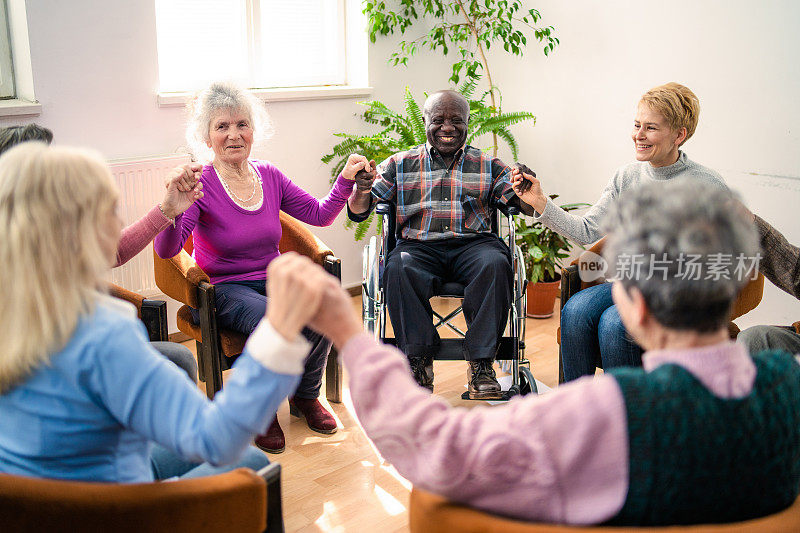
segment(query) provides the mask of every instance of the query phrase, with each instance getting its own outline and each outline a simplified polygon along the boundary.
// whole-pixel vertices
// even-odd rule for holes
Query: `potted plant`
[[[516,243],[520,248],[525,262],[526,276],[528,282],[526,291],[527,305],[527,316],[534,318],[550,318],[553,314],[561,276],[560,271],[562,259],[567,258],[572,248],[572,243],[565,237],[549,229],[539,222],[529,223],[525,217],[518,217],[515,224],[516,228]],[[590,206],[586,203],[572,203],[559,206],[566,211],[570,211]],[[554,200],[559,196],[554,194],[549,197]]]

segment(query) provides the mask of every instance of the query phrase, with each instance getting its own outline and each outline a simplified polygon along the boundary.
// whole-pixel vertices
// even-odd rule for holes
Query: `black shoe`
[[[418,385],[431,391],[433,391],[434,374],[433,371],[433,363],[432,358],[418,357],[409,358],[409,361],[413,376]]]
[[[501,399],[501,387],[496,378],[495,371],[493,367],[493,359],[486,358],[469,361],[468,374],[468,391],[471,399]]]

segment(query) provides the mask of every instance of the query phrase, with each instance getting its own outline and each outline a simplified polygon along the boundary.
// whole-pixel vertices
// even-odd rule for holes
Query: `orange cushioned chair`
[[[222,372],[230,368],[235,357],[241,354],[247,338],[243,333],[219,328],[216,321],[215,291],[208,275],[199,267],[191,256],[193,246],[191,235],[181,252],[170,259],[162,259],[154,252],[154,271],[156,284],[163,293],[184,304],[177,312],[177,329],[196,340],[200,381],[205,381],[207,394],[210,399],[222,386]],[[281,253],[292,251],[305,255],[324,267],[327,271],[341,280],[341,260],[334,256],[333,252],[305,226],[291,216],[280,211],[282,237],[278,247]],[[326,368],[326,397],[330,402],[341,403],[342,370],[336,350],[332,348]],[[200,316],[200,325],[194,323],[189,307],[197,309]]]
[[[167,314],[166,301],[160,300],[148,299],[136,293],[114,284],[109,284],[109,294],[114,297],[130,302],[136,307],[138,317],[145,324],[150,341],[168,341]]]
[[[409,510],[411,533],[595,533],[796,533],[800,531],[800,497],[796,500],[792,506],[780,512],[758,519],[726,524],[637,528],[633,527],[579,527],[530,523],[496,516],[451,502],[442,497],[414,488],[411,493]]]
[[[113,532],[117,533],[150,532],[188,533],[221,532],[284,532],[280,488],[280,465],[272,463],[257,473],[244,468],[208,477],[151,483],[115,484],[51,480],[0,474],[0,527],[2,531],[18,533],[41,532]]]
[[[764,275],[759,272],[758,276],[750,281],[741,291],[735,301],[728,326],[730,337],[735,340],[740,330],[733,320],[742,316],[757,307],[763,297],[764,281]],[[568,299],[579,291],[603,282],[603,280],[588,282],[582,281],[579,274],[586,252],[585,252],[567,267],[562,269],[560,304],[562,310]],[[557,341],[559,345],[559,383],[564,383],[563,365],[560,341],[560,325],[557,331]],[[592,245],[587,251],[601,256],[605,241],[605,237]],[[597,361],[597,365],[599,368],[601,362]],[[795,328],[800,332],[800,327]],[[796,326],[800,326],[799,321]]]

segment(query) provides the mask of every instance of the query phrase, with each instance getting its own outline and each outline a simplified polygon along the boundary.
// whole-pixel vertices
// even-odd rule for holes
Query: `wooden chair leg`
[[[272,463],[262,469],[257,473],[266,481],[266,493],[267,515],[265,533],[284,533],[284,525],[282,507],[281,480],[281,466],[277,463]]]
[[[202,343],[203,349],[202,363],[206,386],[206,395],[213,400],[214,394],[222,388],[222,374],[221,349],[215,315],[215,293],[213,285],[201,281],[199,288],[198,296],[200,309],[200,324],[202,337],[207,341]]]
[[[206,381],[205,374],[205,367],[203,358],[204,352],[203,345],[201,342],[196,340],[196,354],[198,366],[198,377],[199,381],[204,382]]]
[[[329,402],[336,403],[341,403],[342,399],[342,365],[336,348],[332,348],[327,360],[326,373],[326,397]]]

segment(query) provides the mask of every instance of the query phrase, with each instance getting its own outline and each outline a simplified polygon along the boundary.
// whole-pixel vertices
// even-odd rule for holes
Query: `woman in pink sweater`
[[[392,347],[378,344],[354,316],[350,299],[332,278],[320,290],[324,296],[310,326],[333,339],[349,371],[351,396],[358,418],[380,453],[417,487],[486,511],[526,520],[573,524],[662,525],[737,521],[773,513],[791,504],[797,498],[800,474],[800,369],[792,354],[780,352],[751,353],[729,339],[727,325],[730,308],[737,293],[753,273],[759,249],[755,229],[731,201],[731,195],[713,185],[677,180],[665,184],[645,185],[622,196],[614,206],[606,254],[618,277],[613,286],[613,296],[626,327],[645,350],[642,368],[616,369],[596,377],[583,377],[542,396],[530,395],[496,407],[454,408],[415,384],[404,355]],[[688,269],[686,259],[696,256],[696,268]]]
[[[195,99],[187,132],[187,140],[198,158],[212,161],[202,167],[203,198],[199,199],[155,239],[155,250],[162,257],[172,257],[180,251],[189,236],[193,234],[194,258],[215,285],[218,325],[250,335],[267,308],[265,271],[268,264],[280,254],[278,246],[281,236],[279,212],[283,211],[303,222],[317,226],[329,226],[341,211],[353,190],[354,176],[361,169],[371,170],[369,162],[362,156],[351,156],[329,194],[319,201],[296,185],[271,163],[248,158],[257,135],[263,138],[268,129],[268,121],[263,103],[250,92],[230,84],[214,83]],[[317,333],[306,328],[302,334],[313,344],[301,382],[290,401],[291,414],[304,417],[312,430],[326,434],[334,433],[337,428],[336,421],[318,401],[322,375],[330,348],[330,342]],[[286,445],[284,435],[276,417],[266,433],[257,437],[254,443],[263,450],[272,453],[281,453]]]
[[[115,267],[123,265],[140,252],[154,239],[156,235],[172,223],[175,217],[184,211],[197,199],[202,197],[202,185],[199,181],[199,173],[201,166],[193,163],[177,167],[168,174],[165,180],[165,196],[161,203],[155,206],[143,217],[122,230],[117,249]],[[0,155],[17,144],[29,141],[37,141],[50,144],[53,138],[53,131],[33,123],[25,125],[11,126],[0,129]],[[197,364],[194,356],[188,348],[173,342],[159,341],[151,343],[160,353],[186,372],[192,382],[197,382]]]

